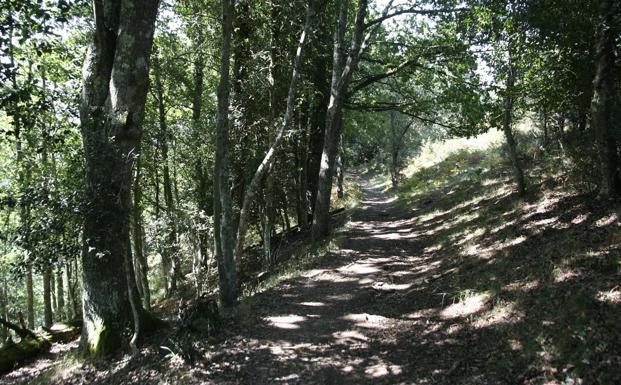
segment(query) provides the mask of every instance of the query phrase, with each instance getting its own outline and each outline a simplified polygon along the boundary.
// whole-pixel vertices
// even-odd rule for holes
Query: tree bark
[[[57,305],[56,286],[55,276],[52,267],[49,268],[49,269],[50,291],[51,297],[52,319],[55,319],[58,309]]]
[[[618,97],[617,86],[616,49],[615,43],[618,32],[614,19],[614,2],[610,0],[599,0],[598,40],[596,50],[596,74],[593,84],[593,95],[591,103],[591,128],[595,134],[600,174],[600,185],[599,196],[605,199],[619,196],[621,184],[619,174],[618,145],[618,139],[615,134],[619,129],[619,116],[615,116],[617,109]]]
[[[27,320],[28,328],[32,330],[35,328],[34,305],[34,297],[33,282],[33,278],[32,265],[28,264],[27,268],[26,277],[27,302]]]
[[[42,275],[43,283],[43,291],[44,313],[44,326],[49,327],[52,325],[53,321],[52,309],[51,292],[51,270],[49,267],[45,267]]]
[[[297,196],[297,222],[301,229],[306,229],[308,226],[309,202],[307,192],[308,194],[308,160],[309,144],[310,114],[311,104],[307,102],[300,110],[299,119],[298,153]],[[306,116],[302,113],[306,110]]]
[[[167,234],[162,254],[162,271],[165,283],[165,295],[168,297],[176,291],[177,287],[177,280],[180,276],[178,250],[178,248],[175,200],[173,194],[173,186],[170,169],[169,148],[169,137],[170,135],[166,119],[166,112],[164,100],[164,93],[159,59],[156,55],[154,59],[155,87],[158,104],[158,118],[160,131],[158,140],[159,148],[161,154],[164,196],[166,208],[166,220]]]
[[[72,286],[73,285],[72,280],[73,280],[72,263],[70,262],[66,262],[65,267],[67,287],[66,294],[67,295],[66,302],[66,316],[68,320],[73,320],[76,314],[75,313],[73,304],[74,302]]]
[[[234,239],[232,201],[230,186],[229,131],[230,78],[231,41],[233,32],[232,23],[234,15],[234,0],[221,0],[222,12],[222,40],[220,70],[220,77],[217,94],[216,147],[214,171],[214,206],[215,252],[218,263],[220,298],[223,306],[233,306],[237,300],[237,282],[234,255]]]
[[[133,222],[133,238],[135,266],[136,279],[136,283],[139,290],[144,309],[150,310],[150,291],[148,279],[148,264],[144,250],[144,234],[142,208],[142,187],[141,182],[142,160],[138,158],[136,166],[136,170],[133,185],[133,204],[132,208]]]
[[[159,2],[151,0],[93,0],[95,31],[84,62],[82,101],[80,112],[82,136],[86,162],[86,205],[84,217],[84,243],[82,257],[83,283],[83,318],[82,347],[85,354],[94,357],[110,354],[120,347],[122,340],[122,331],[133,322],[128,295],[134,295],[128,288],[126,267],[131,261],[129,214],[131,210],[131,195],[132,167],[141,137],[148,80],[148,62],[151,50],[156,16]]]
[[[364,50],[363,35],[365,25],[364,20],[367,13],[367,0],[359,0],[354,30],[352,37],[352,42],[346,62],[344,53],[345,47],[344,39],[347,21],[347,0],[342,0],[339,13],[339,17],[335,34],[333,56],[332,79],[329,104],[326,116],[326,125],[323,149],[318,179],[317,193],[313,217],[312,235],[315,239],[328,235],[330,230],[329,225],[329,215],[332,181],[341,128],[342,109],[352,75],[357,65],[360,53]]]
[[[8,292],[4,276],[2,279],[2,283],[0,287],[0,319],[8,322],[8,306],[7,308],[8,300]],[[0,336],[0,346],[6,341],[9,336],[9,331],[7,325],[3,324],[1,329]]]
[[[66,316],[64,298],[64,289],[63,272],[61,268],[59,267],[56,274],[56,286],[57,302],[56,319],[59,321],[65,320]]]
[[[339,142],[337,152],[336,164],[337,184],[337,197],[341,200],[344,196],[344,167],[343,144],[342,133],[339,137]]]

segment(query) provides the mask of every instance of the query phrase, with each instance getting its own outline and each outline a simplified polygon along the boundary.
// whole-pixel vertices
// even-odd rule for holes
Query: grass
[[[396,191],[401,209],[413,212],[417,246],[440,271],[431,291],[443,294],[441,314],[447,323],[461,326],[468,331],[450,337],[469,341],[473,360],[492,354],[495,359],[484,370],[506,375],[517,383],[542,384],[621,384],[618,320],[621,316],[621,225],[617,208],[596,200],[593,195],[565,184],[564,166],[552,158],[524,159],[531,192],[525,201],[518,198],[514,188],[509,165],[504,156],[502,145],[489,134],[481,140],[460,140],[431,145],[404,170],[406,177]],[[428,299],[422,296],[409,299],[415,303],[425,303]]]

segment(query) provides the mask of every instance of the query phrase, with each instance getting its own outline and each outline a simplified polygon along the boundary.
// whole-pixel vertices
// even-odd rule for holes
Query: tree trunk
[[[213,203],[211,199],[212,192],[211,179],[208,174],[209,165],[200,157],[196,160],[195,167],[196,195],[197,208],[199,212],[197,220],[198,224],[197,228],[198,254],[193,266],[197,289],[197,293],[201,295],[203,282],[205,276],[204,272],[208,271],[209,257],[211,255],[210,236],[208,218],[213,215]],[[201,37],[196,43],[197,56],[193,64],[194,70],[194,86],[192,98],[192,118],[193,135],[196,141],[205,141],[202,111],[203,107],[202,98],[204,86],[204,67],[205,65],[201,45],[203,41]]]
[[[308,192],[308,167],[309,137],[311,104],[306,102],[306,106],[300,109],[299,124],[298,154],[298,166],[297,185],[298,189],[297,194],[297,202],[298,206],[297,213],[297,222],[301,229],[306,229],[308,226],[308,222],[309,204],[307,192]],[[305,107],[307,115],[306,118],[302,112]]]
[[[512,125],[512,121],[514,98],[514,87],[516,74],[516,70],[512,62],[512,50],[509,46],[509,61],[507,67],[507,71],[506,86],[504,98],[503,121],[503,130],[506,140],[515,180],[519,195],[523,197],[526,193],[526,186],[522,167],[519,159],[516,142],[513,134]]]
[[[162,170],[163,177],[164,199],[166,206],[166,220],[167,234],[162,254],[162,271],[166,285],[165,286],[165,295],[168,297],[176,291],[177,287],[177,280],[180,276],[180,269],[178,251],[177,229],[175,200],[173,194],[173,183],[171,178],[169,154],[169,138],[170,134],[167,126],[164,98],[163,85],[161,77],[161,70],[159,60],[156,55],[154,62],[155,83],[158,105],[158,113],[160,133],[158,141],[162,158],[163,172]]]
[[[238,227],[234,254],[236,259],[239,260],[243,252],[245,237],[248,227],[248,221],[250,213],[250,207],[262,179],[273,163],[275,154],[289,129],[293,118],[296,90],[303,58],[306,39],[309,32],[314,12],[314,1],[311,0],[308,5],[306,17],[303,30],[300,36],[294,63],[288,92],[286,108],[282,124],[279,129],[276,135],[273,143],[267,152],[259,166],[258,166],[246,191],[240,213],[240,219]]]
[[[599,0],[598,40],[596,54],[596,74],[593,84],[593,95],[591,103],[591,127],[595,135],[600,172],[600,185],[599,196],[604,199],[618,197],[620,190],[620,183],[618,162],[618,146],[616,134],[619,129],[618,116],[615,116],[618,99],[617,86],[616,49],[615,41],[617,34],[614,18],[614,2],[610,0]]]
[[[144,308],[150,311],[150,291],[148,279],[148,264],[144,250],[144,235],[142,209],[142,187],[141,182],[142,160],[138,157],[133,187],[133,204],[132,208],[133,220],[133,239],[136,279],[142,302]]]
[[[344,53],[345,47],[344,39],[347,21],[347,0],[342,0],[341,4],[334,42],[332,80],[330,99],[326,116],[326,126],[324,143],[318,179],[317,193],[314,211],[312,232],[315,239],[328,235],[330,230],[329,225],[329,213],[333,173],[341,129],[342,109],[352,75],[358,62],[359,56],[364,47],[363,43],[364,21],[367,11],[367,0],[359,0],[351,47],[346,62]]]
[[[53,321],[52,311],[51,294],[51,269],[48,267],[46,267],[43,272],[42,276],[43,280],[43,291],[44,313],[44,326],[49,327],[52,325]]]
[[[61,268],[59,267],[56,274],[56,286],[57,302],[56,319],[59,321],[66,319],[65,305],[64,300],[64,291],[63,272]]]
[[[230,186],[229,131],[229,108],[230,88],[229,79],[231,52],[231,42],[233,30],[232,25],[234,14],[234,0],[221,0],[222,12],[222,40],[220,70],[220,77],[217,94],[216,149],[214,171],[214,210],[215,252],[218,263],[220,298],[223,306],[233,306],[237,300],[237,284],[235,263],[233,251],[234,247],[234,239],[232,201]]]
[[[26,280],[27,302],[27,322],[28,328],[32,330],[35,328],[34,305],[34,297],[33,282],[33,278],[32,265],[28,264],[26,275]]]
[[[271,8],[270,45],[269,56],[268,77],[269,85],[269,109],[268,132],[268,149],[274,144],[274,124],[276,116],[276,106],[277,102],[276,97],[277,89],[275,79],[276,54],[277,38],[278,29],[276,24],[280,15],[277,10],[277,6],[272,1]],[[263,208],[263,250],[264,264],[266,268],[271,268],[274,264],[272,252],[272,238],[275,219],[274,194],[275,194],[274,183],[274,177],[271,171],[271,164],[266,171],[267,175],[263,192],[264,207]]]
[[[67,288],[67,296],[66,315],[68,320],[72,320],[76,318],[76,314],[74,305],[75,299],[74,301],[73,278],[72,262],[67,262],[65,265],[66,276]]]
[[[56,316],[58,309],[57,305],[56,290],[55,276],[52,268],[50,266],[49,270],[50,288],[52,312],[52,318],[54,319],[58,316]]]
[[[3,321],[8,321],[8,307],[7,305],[9,300],[8,297],[8,292],[5,279],[3,276],[2,281],[2,286],[0,286],[0,319],[5,320]],[[7,326],[4,323],[1,328],[0,335],[0,345],[4,344],[9,336],[9,331]]]
[[[86,206],[84,216],[84,244],[82,256],[83,284],[83,318],[82,346],[85,354],[96,357],[111,353],[120,347],[124,328],[132,324],[129,294],[126,267],[131,261],[130,227],[132,167],[141,137],[148,80],[148,62],[150,54],[158,5],[158,1],[146,0],[103,1],[94,0],[95,32],[84,62],[82,101],[80,113],[83,144],[86,161]]]
[[[337,197],[341,200],[344,196],[344,168],[342,134],[341,134],[339,138],[339,143],[337,151],[336,167],[337,181]]]

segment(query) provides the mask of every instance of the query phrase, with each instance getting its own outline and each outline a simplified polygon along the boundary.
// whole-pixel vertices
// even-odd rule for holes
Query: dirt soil
[[[120,357],[115,363],[97,366],[72,360],[35,370],[36,362],[0,379],[3,384],[34,383],[73,384],[539,384],[621,384],[621,347],[618,324],[621,300],[619,261],[621,237],[617,212],[607,206],[598,206],[590,196],[563,194],[551,188],[523,202],[507,187],[507,180],[482,179],[444,186],[430,195],[405,205],[366,178],[360,178],[365,197],[349,223],[341,232],[341,248],[323,257],[315,267],[249,299],[225,317],[225,334],[217,340],[202,339],[190,344],[195,355],[186,362],[179,356],[163,357],[155,347],[145,348],[139,358]]]

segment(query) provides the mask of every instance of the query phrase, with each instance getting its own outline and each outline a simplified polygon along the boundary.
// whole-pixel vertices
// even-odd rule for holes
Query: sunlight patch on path
[[[275,316],[265,317],[265,320],[272,326],[282,329],[299,329],[300,327],[299,323],[307,320],[307,317],[297,315],[293,315],[281,316]]]
[[[387,324],[390,319],[379,315],[374,315],[366,313],[360,313],[356,314],[349,314],[340,318],[345,320],[354,322],[357,327],[373,329],[382,329],[387,327]]]
[[[440,314],[442,318],[447,319],[462,317],[470,315],[477,313],[486,309],[489,304],[490,295],[486,293],[484,294],[479,294],[470,296],[459,302],[451,305],[441,311]]]

